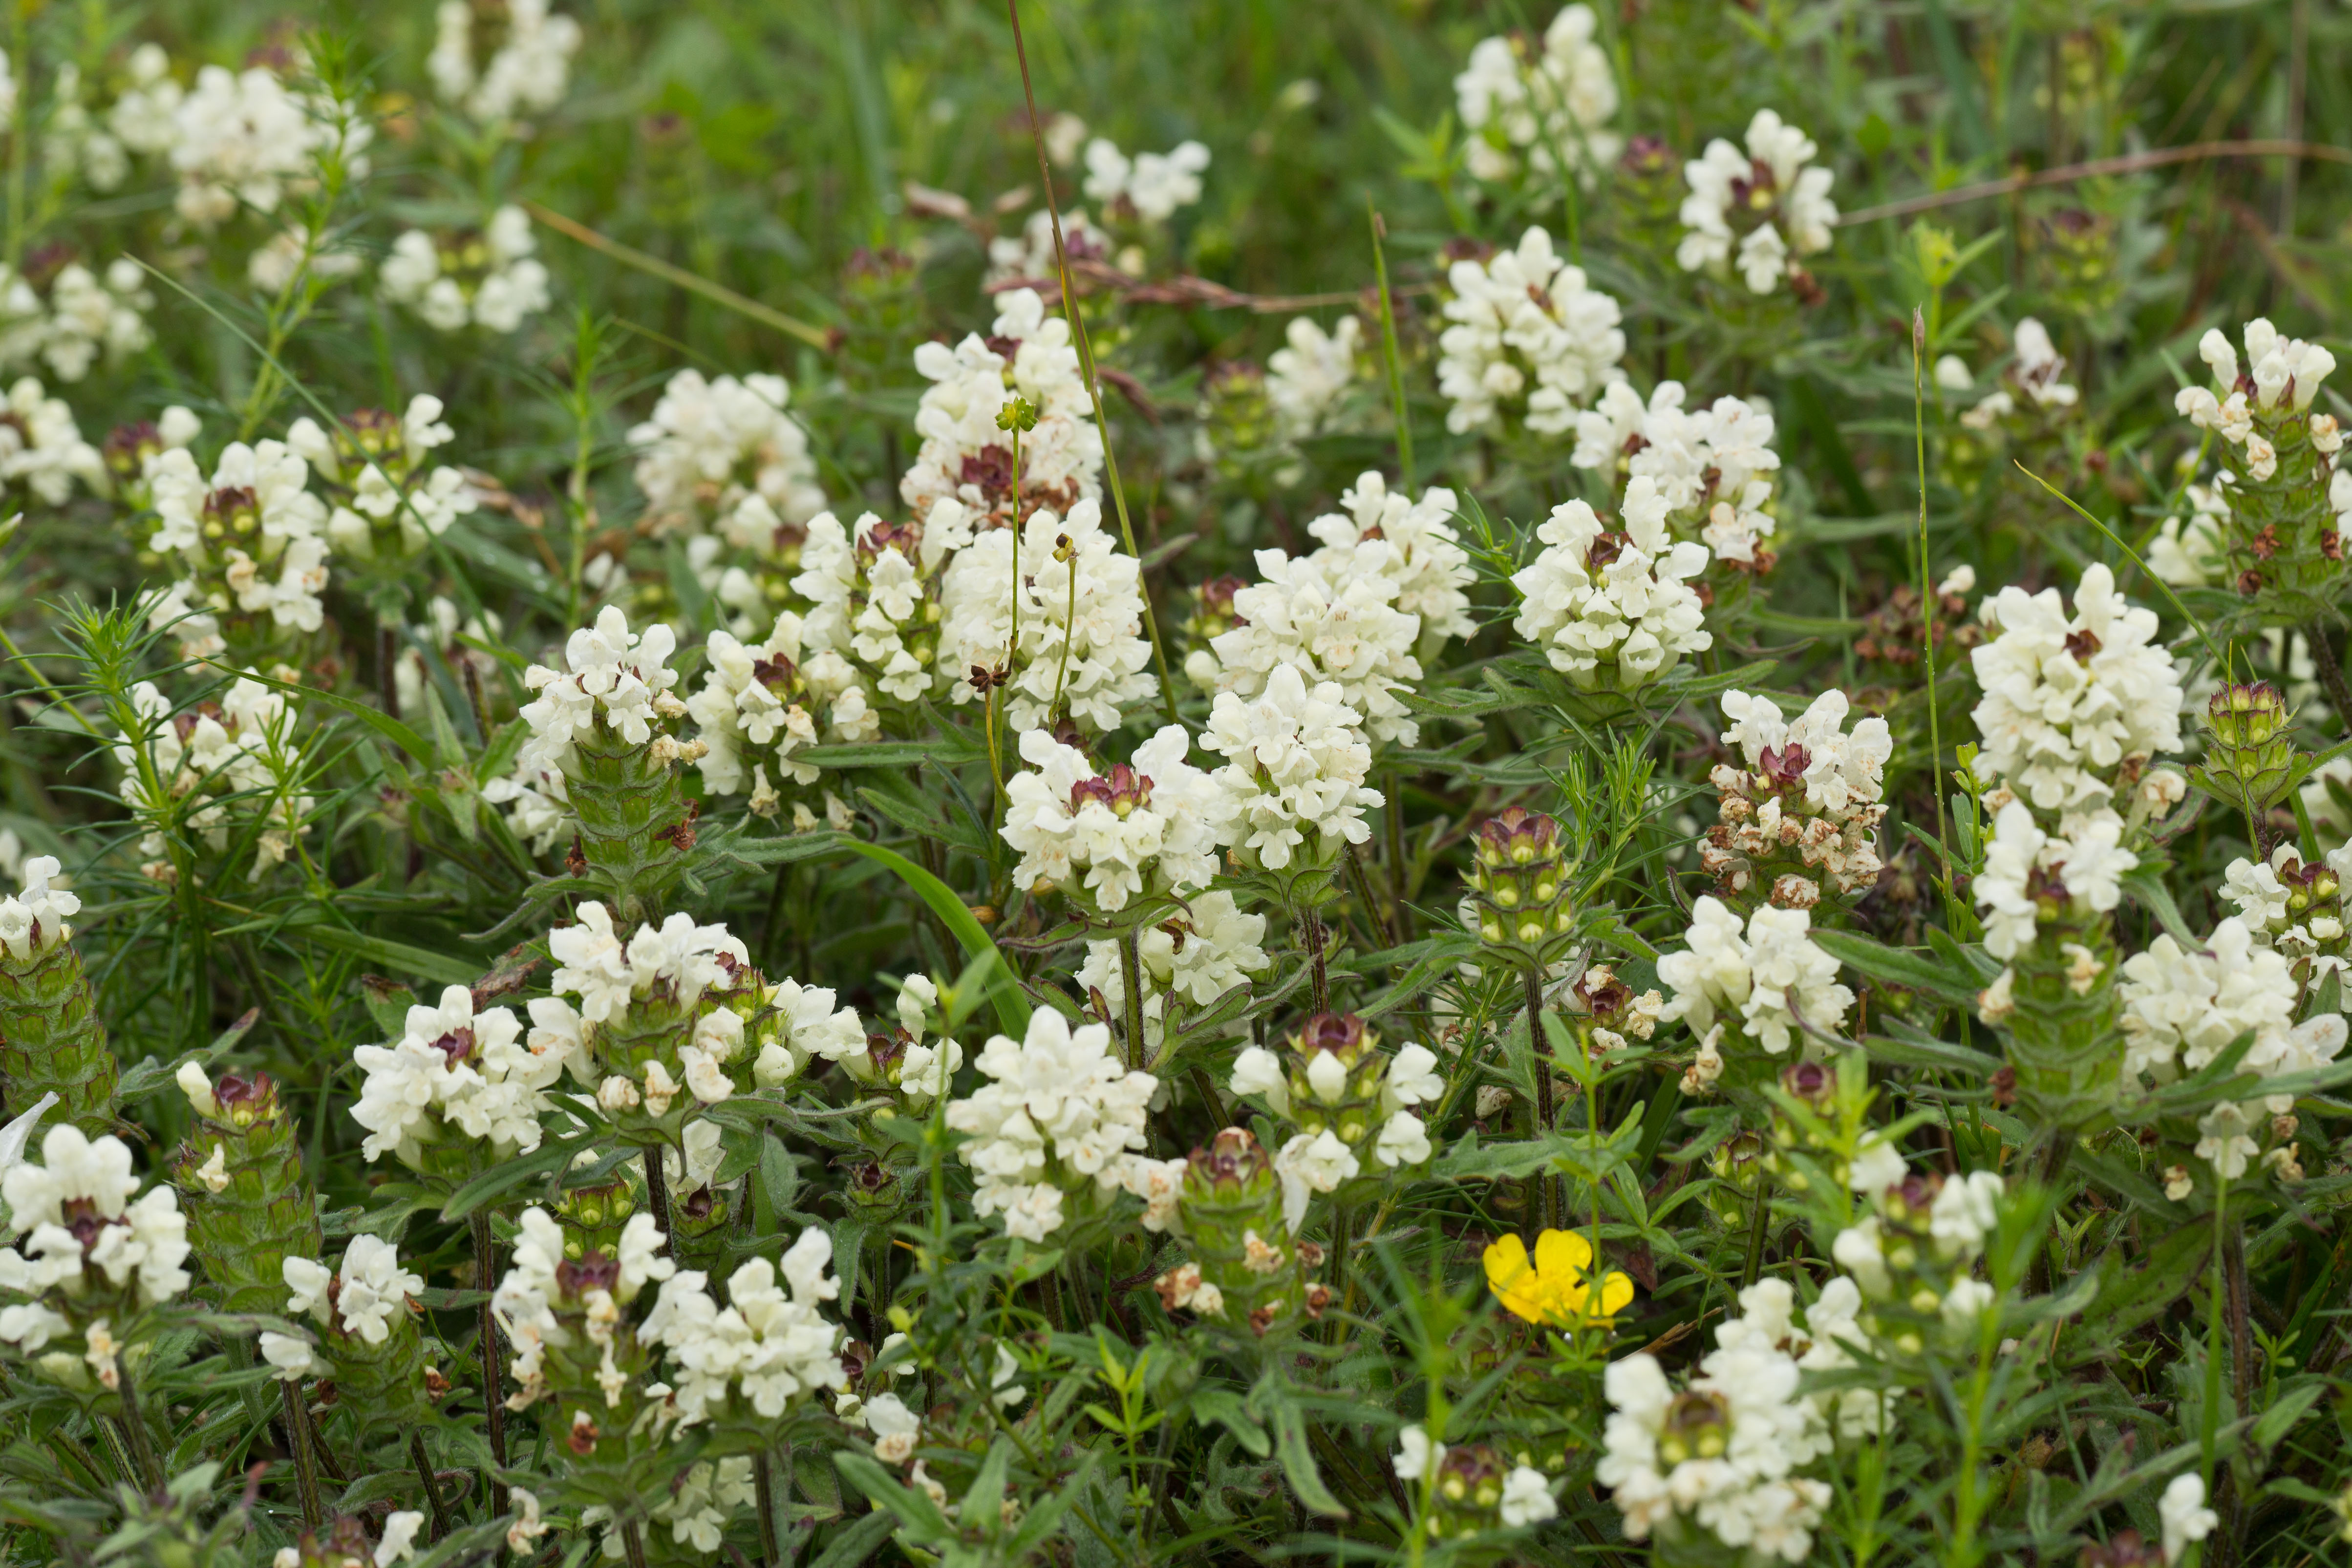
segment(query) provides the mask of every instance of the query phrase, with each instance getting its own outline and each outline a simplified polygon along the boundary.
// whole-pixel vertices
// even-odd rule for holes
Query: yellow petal
[[[1591,1249],[1584,1236],[1577,1231],[1547,1230],[1539,1235],[1535,1252],[1536,1266],[1546,1278],[1570,1281],[1580,1276],[1591,1261]]]
[[[1612,1271],[1606,1276],[1601,1288],[1602,1307],[1604,1314],[1612,1316],[1622,1310],[1631,1302],[1634,1293],[1633,1281],[1623,1272]]]
[[[1517,1235],[1506,1235],[1486,1249],[1483,1259],[1490,1288],[1507,1310],[1528,1322],[1543,1321],[1540,1278],[1529,1265],[1525,1245]]]

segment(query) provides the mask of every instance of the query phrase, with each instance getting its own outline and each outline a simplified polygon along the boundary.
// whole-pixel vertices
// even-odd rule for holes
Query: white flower
[[[180,217],[205,230],[217,226],[244,207],[266,214],[275,212],[288,193],[310,190],[320,155],[340,147],[348,172],[363,177],[368,162],[361,154],[373,132],[343,106],[289,89],[277,72],[257,65],[235,73],[215,64],[198,70],[194,86],[183,95],[164,78],[162,60],[151,57],[152,75],[142,78],[140,100],[128,113],[118,104],[113,127],[135,151],[166,152],[182,183],[174,204]]]
[[[1301,1228],[1312,1194],[1328,1194],[1360,1173],[1356,1155],[1328,1127],[1317,1134],[1299,1134],[1291,1138],[1276,1155],[1273,1165],[1283,1184],[1285,1222],[1295,1236]]]
[[[549,1108],[543,1092],[552,1084],[569,1055],[535,1030],[530,1045],[522,1043],[520,1024],[511,1010],[501,1007],[476,1014],[469,987],[446,987],[438,1006],[412,1006],[402,1039],[387,1046],[360,1046],[352,1055],[365,1077],[352,1118],[369,1133],[362,1150],[370,1162],[390,1152],[410,1166],[420,1160],[423,1147],[452,1128],[509,1152],[535,1151],[541,1140],[540,1116]]]
[[[971,1135],[958,1154],[980,1176],[973,1207],[981,1216],[1003,1213],[1008,1235],[1034,1228],[1041,1237],[1060,1227],[1062,1186],[1089,1176],[1097,1191],[1123,1185],[1125,1153],[1144,1147],[1144,1114],[1159,1082],[1150,1072],[1127,1070],[1111,1052],[1110,1032],[1099,1023],[1074,1029],[1055,1009],[1040,1008],[1033,1015],[1024,1041],[996,1034],[979,1054],[976,1064],[987,1081],[971,1097],[950,1101],[944,1114],[950,1129]]]
[[[424,1291],[424,1281],[419,1275],[401,1268],[394,1244],[365,1235],[354,1237],[347,1248],[340,1273],[338,1301],[343,1331],[369,1345],[382,1345],[388,1338],[390,1318],[405,1310],[407,1300]]]
[[[1271,961],[1261,945],[1266,932],[1266,915],[1242,911],[1229,892],[1188,893],[1185,906],[1137,933],[1136,945],[1145,987],[1144,1009],[1147,1042],[1156,1045],[1171,998],[1194,1010],[1210,1007],[1234,988],[1266,971]],[[1114,1017],[1123,1016],[1126,998],[1124,968],[1117,941],[1091,941],[1077,977],[1080,986],[1100,990]]]
[[[1236,1096],[1262,1095],[1277,1115],[1286,1115],[1289,1104],[1287,1076],[1276,1054],[1261,1047],[1252,1046],[1244,1049],[1236,1058],[1229,1085]]]
[[[1630,480],[1622,501],[1622,531],[1611,531],[1582,500],[1563,503],[1536,532],[1546,549],[1510,580],[1523,601],[1513,629],[1543,649],[1550,664],[1581,688],[1637,686],[1669,668],[1680,655],[1713,646],[1701,601],[1686,581],[1706,570],[1709,553],[1703,544],[1674,540],[1664,528],[1668,509],[1653,479],[1643,476]]]
[[[1018,235],[997,235],[988,241],[989,267],[983,280],[988,286],[1047,280],[1058,290],[1058,268],[1053,234],[1053,213],[1043,208],[1032,213]],[[1084,209],[1069,209],[1060,214],[1064,252],[1073,260],[1109,258],[1116,242],[1103,228],[1090,221]],[[1055,158],[1055,164],[1066,163],[1067,158]]]
[[[2194,1148],[2198,1156],[2210,1161],[2220,1177],[2232,1181],[2243,1176],[2260,1147],[2249,1134],[2258,1119],[2242,1104],[2224,1103],[2210,1109],[2197,1124],[2202,1136]]]
[[[1383,1124],[1374,1148],[1375,1160],[1384,1167],[1394,1168],[1403,1166],[1418,1166],[1429,1160],[1433,1147],[1423,1124],[1412,1112],[1400,1110],[1391,1114]],[[1318,1060],[1331,1060],[1328,1053],[1318,1052]]]
[[[1447,1450],[1447,1445],[1431,1442],[1422,1426],[1416,1424],[1404,1427],[1398,1434],[1400,1451],[1391,1460],[1393,1473],[1401,1480],[1423,1480],[1433,1475],[1435,1466],[1442,1462]]]
[[[701,689],[686,700],[688,711],[698,727],[696,737],[707,748],[698,764],[705,788],[715,796],[743,793],[750,777],[802,786],[816,783],[820,769],[793,757],[795,752],[818,744],[818,701],[800,702],[796,674],[804,659],[802,618],[790,612],[780,612],[765,642],[749,648],[724,629],[712,631],[706,648],[707,671]],[[772,791],[765,812],[755,797],[753,811],[771,815],[776,810]]]
[[[297,1382],[309,1377],[331,1376],[332,1365],[317,1355],[311,1343],[306,1338],[263,1330],[258,1336],[258,1348],[264,1360],[273,1370],[272,1375],[280,1381]]]
[[[415,1542],[425,1522],[425,1515],[422,1511],[398,1511],[387,1515],[383,1524],[382,1537],[373,1554],[373,1568],[388,1568],[394,1563],[411,1560],[418,1555]]]
[[[2188,1544],[2204,1541],[2220,1523],[2218,1513],[2205,1505],[2206,1495],[2202,1479],[2192,1471],[2175,1476],[2160,1498],[2158,1505],[2164,1558],[2168,1564],[2177,1562]]]
[[[900,1463],[911,1454],[921,1427],[918,1418],[896,1395],[885,1392],[866,1399],[862,1409],[863,1422],[875,1437],[875,1456],[887,1463]]]
[[[494,334],[509,335],[551,303],[547,267],[535,257],[536,244],[526,212],[509,204],[497,209],[479,233],[441,237],[413,228],[398,235],[378,274],[384,298],[410,308],[429,326],[441,332],[456,332],[472,324]]]
[[[936,667],[958,705],[982,700],[969,678],[973,667],[1008,670],[1000,708],[1014,733],[1048,726],[1066,713],[1097,732],[1117,728],[1123,708],[1150,700],[1159,692],[1149,643],[1141,635],[1144,612],[1139,563],[1105,529],[1098,500],[1076,500],[1064,515],[1044,506],[1028,514],[1017,535],[1012,528],[989,529],[956,553],[946,570]]]
[[[1083,187],[1086,196],[1108,207],[1123,204],[1149,224],[1165,224],[1179,208],[1199,203],[1203,190],[1200,177],[1211,162],[1210,151],[1197,141],[1185,141],[1166,153],[1139,152],[1131,161],[1107,139],[1097,137],[1087,145],[1085,155],[1087,172]]]
[[[646,1343],[665,1345],[677,1375],[675,1398],[684,1425],[702,1420],[725,1405],[732,1385],[759,1416],[772,1420],[782,1415],[787,1403],[817,1388],[845,1389],[848,1381],[837,1355],[843,1331],[822,1316],[819,1304],[838,1298],[839,1283],[826,1273],[833,1248],[827,1233],[813,1228],[803,1232],[782,1260],[782,1288],[777,1284],[778,1270],[762,1258],[738,1266],[727,1284],[728,1305],[722,1308],[705,1291],[705,1275],[687,1270],[671,1275],[639,1334]]]
[[[667,664],[677,644],[674,632],[665,623],[651,624],[642,633],[631,632],[623,611],[608,604],[592,627],[574,630],[567,640],[563,672],[533,664],[526,672],[524,685],[537,695],[520,711],[530,731],[520,758],[524,765],[554,772],[570,768],[578,740],[602,727],[634,746],[650,742],[655,719],[683,709],[670,694],[678,675]]]
[[[436,9],[436,42],[426,64],[436,92],[479,121],[498,122],[554,108],[565,94],[571,58],[582,44],[582,29],[572,17],[551,13],[546,0],[513,0],[485,14],[500,25],[493,34],[498,45],[486,64],[476,57],[474,5],[467,0],[444,0]]]
[[[754,1078],[763,1088],[796,1077],[811,1059],[846,1062],[863,1055],[867,1050],[866,1032],[853,1009],[835,1006],[835,993],[830,988],[803,986],[788,977],[768,988],[763,1004],[762,1035],[754,1066]]]
[[[137,1186],[127,1146],[110,1134],[92,1142],[70,1123],[52,1127],[42,1141],[42,1163],[13,1165],[0,1179],[14,1230],[23,1239],[18,1251],[0,1251],[0,1289],[35,1297],[55,1285],[79,1294],[89,1269],[100,1270],[109,1287],[120,1290],[135,1282],[137,1301],[150,1306],[169,1300],[188,1289],[186,1227],[173,1188],[157,1186],[132,1203]],[[31,1310],[13,1320],[19,1333],[0,1336],[19,1338],[41,1329],[47,1320]]]
[[[1701,537],[1717,559],[1760,566],[1759,548],[1777,527],[1769,511],[1780,460],[1771,447],[1776,423],[1764,407],[1736,397],[1720,397],[1712,405],[1694,411],[1685,410],[1685,388],[1678,382],[1661,382],[1646,402],[1623,381],[1608,386],[1594,407],[1577,416],[1574,463],[1581,467],[1651,479],[1678,535]]]
[[[61,863],[53,856],[33,856],[22,862],[22,894],[0,901],[0,940],[11,956],[22,961],[46,951],[71,935],[68,918],[79,913],[81,904],[77,894],[50,883],[60,875]]]
[[[1517,1466],[1505,1478],[1498,1511],[1501,1522],[1507,1527],[1517,1528],[1546,1521],[1557,1517],[1558,1508],[1548,1481],[1541,1472],[1528,1466]]]
[[[1721,138],[1710,141],[1701,157],[1684,166],[1690,192],[1678,214],[1685,229],[1675,255],[1684,270],[1719,269],[1734,264],[1752,293],[1770,293],[1795,267],[1792,257],[1818,253],[1830,246],[1838,211],[1828,193],[1834,178],[1832,171],[1811,163],[1819,150],[1810,137],[1768,109],[1757,111],[1747,131],[1745,152]]]
[[[1213,777],[1234,819],[1233,840],[1239,852],[1269,870],[1282,871],[1303,852],[1310,863],[1333,857],[1341,843],[1363,843],[1370,835],[1362,811],[1385,803],[1382,794],[1363,786],[1372,760],[1355,710],[1345,706],[1338,685],[1325,681],[1309,691],[1297,667],[1286,664],[1275,668],[1259,695],[1248,702],[1230,691],[1216,695],[1203,745],[1230,759]]]
[[[1874,1134],[1867,1136],[1858,1148],[1850,1165],[1847,1179],[1850,1189],[1858,1195],[1875,1195],[1901,1183],[1908,1174],[1908,1166],[1900,1149],[1884,1136]]]
[[[2242,1035],[2252,1033],[2257,1044],[2243,1064],[2253,1071],[2257,1055],[2273,1060],[2284,1058],[2300,992],[2287,956],[2258,943],[2243,920],[2231,916],[2218,923],[2201,951],[2186,951],[2168,934],[2158,934],[2147,951],[2125,960],[2120,970],[2118,994],[2126,1073],[2149,1072],[2165,1082],[2180,1071],[2198,1071]]]
[[[793,590],[813,604],[798,632],[806,655],[801,673],[814,697],[830,704],[829,723],[843,740],[867,740],[879,733],[880,719],[870,707],[876,692],[900,702],[918,702],[934,690],[929,623],[940,613],[927,574],[937,561],[938,542],[950,531],[937,526],[921,530],[887,527],[869,512],[846,529],[829,511],[810,519]],[[940,521],[961,516],[961,504],[950,500],[933,509]]]
[[[1981,1170],[1948,1179],[1935,1199],[1930,1217],[1930,1234],[1939,1251],[1947,1260],[1976,1258],[1982,1252],[1984,1241],[1996,1229],[2004,1186],[1998,1173]]]
[[[1577,410],[1624,373],[1619,364],[1626,347],[1617,300],[1588,287],[1585,273],[1557,257],[1546,230],[1529,227],[1515,250],[1499,252],[1486,264],[1466,258],[1454,263],[1447,276],[1452,297],[1443,307],[1448,325],[1440,336],[1439,390],[1450,403],[1447,428],[1458,434],[1498,426],[1507,405],[1517,411],[1528,432],[1556,435],[1572,428]]]
[[[1356,360],[1361,347],[1362,324],[1353,314],[1342,317],[1328,334],[1311,317],[1295,317],[1286,328],[1286,346],[1273,352],[1267,360],[1265,389],[1279,433],[1285,440],[1297,441],[1320,433],[1356,379]]]
[[[1260,581],[1234,593],[1235,625],[1213,640],[1213,664],[1187,664],[1197,683],[1248,698],[1259,695],[1275,668],[1293,667],[1309,683],[1337,685],[1342,701],[1360,715],[1375,740],[1416,745],[1420,728],[1397,694],[1418,686],[1423,673],[1414,651],[1421,636],[1420,618],[1395,608],[1402,582],[1387,570],[1390,547],[1375,538],[1350,547],[1343,553],[1328,550],[1294,560],[1276,549],[1256,552]]]
[[[2046,328],[2037,319],[2029,316],[2020,320],[2013,334],[2015,360],[2010,374],[2032,402],[2044,408],[2063,408],[2074,405],[2080,397],[2077,389],[2061,380],[2068,361],[2057,353]]]
[[[62,505],[70,496],[78,480],[84,488],[102,493],[106,486],[106,472],[98,450],[81,438],[71,411],[63,400],[47,395],[40,382],[29,376],[19,379],[9,388],[5,408],[0,408],[0,483],[22,483],[34,497],[51,507]]]
[[[1971,886],[1974,899],[1985,912],[1985,946],[1992,956],[2008,961],[2033,942],[2043,901],[2061,898],[2075,917],[2112,912],[2121,900],[2121,877],[2138,864],[2136,854],[2118,846],[2121,821],[2105,811],[2085,821],[2072,840],[2043,833],[2024,801],[2012,799],[1996,815],[1993,834],[1986,844],[1986,867]]]
[[[1469,138],[1467,167],[1475,179],[1492,183],[1512,178],[1522,157],[1538,180],[1530,183],[1530,193],[1548,204],[1559,180],[1559,160],[1567,159],[1580,183],[1590,185],[1597,171],[1617,159],[1623,141],[1608,127],[1620,103],[1609,57],[1595,38],[1596,24],[1591,8],[1581,3],[1562,6],[1543,34],[1539,50],[1516,36],[1489,37],[1474,47],[1465,70],[1454,78],[1457,110]]]
[[[1854,1001],[1853,992],[1837,981],[1837,962],[1811,941],[1809,911],[1760,907],[1750,916],[1744,939],[1738,913],[1710,895],[1698,899],[1684,950],[1667,955],[1658,961],[1658,977],[1676,993],[1659,1013],[1663,1021],[1687,1021],[1695,1035],[1707,1034],[1720,1012],[1738,1014],[1741,1030],[1770,1055],[1786,1053],[1801,1024],[1834,1035]]]
[[[1003,839],[1024,857],[1014,871],[1015,883],[1034,890],[1050,886],[1078,890],[1105,912],[1118,912],[1138,894],[1197,890],[1213,879],[1234,806],[1206,773],[1186,761],[1191,738],[1181,726],[1168,726],[1136,750],[1133,763],[1099,777],[1082,753],[1039,728],[1021,735],[1020,753],[1030,767],[1009,779]]]
[[[777,549],[779,528],[799,528],[824,507],[805,432],[787,411],[791,389],[783,376],[765,374],[709,378],[690,368],[672,376],[648,419],[629,431],[628,444],[638,454],[634,478],[647,500],[648,522],[657,529],[692,533],[720,531],[736,547],[768,555]]]
[[[2066,813],[2062,824],[2108,802],[2116,771],[2126,760],[2179,749],[2181,689],[2171,660],[2159,644],[2157,615],[2130,605],[2116,593],[2110,569],[2095,562],[2080,578],[2071,616],[2055,588],[2031,596],[2012,585],[1984,602],[1980,614],[1996,634],[1970,654],[1983,698],[1971,713],[1983,739],[1975,771],[1981,781],[2006,784],[2042,813]]]
[[[1066,514],[1081,499],[1097,497],[1103,450],[1066,320],[1046,315],[1045,301],[1034,289],[1020,288],[998,296],[999,313],[987,338],[973,333],[953,347],[935,342],[919,345],[913,357],[917,371],[934,384],[924,392],[915,421],[922,444],[913,465],[900,482],[900,495],[916,518],[931,528],[937,502],[952,497],[971,517],[1010,519],[1013,476],[1010,434],[996,428],[996,416],[1008,400],[1020,395],[1039,412],[1036,426],[1022,435],[1020,485],[1024,504],[1038,503]]]

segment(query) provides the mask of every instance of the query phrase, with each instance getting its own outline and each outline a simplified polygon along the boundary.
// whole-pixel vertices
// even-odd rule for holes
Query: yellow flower
[[[1633,1300],[1633,1283],[1622,1271],[1607,1271],[1600,1284],[1598,1305],[1592,1304],[1586,1271],[1592,1260],[1591,1246],[1580,1233],[1547,1229],[1538,1236],[1532,1265],[1525,1245],[1517,1235],[1507,1235],[1486,1249],[1484,1261],[1490,1288],[1507,1309],[1524,1320],[1564,1328],[1585,1324],[1606,1324]]]

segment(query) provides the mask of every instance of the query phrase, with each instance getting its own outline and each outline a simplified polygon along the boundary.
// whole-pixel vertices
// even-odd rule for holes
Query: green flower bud
[[[214,1083],[192,1062],[181,1071],[180,1082],[196,1113],[196,1124],[173,1160],[173,1174],[187,1219],[189,1240],[226,1312],[282,1312],[287,1294],[282,1268],[288,1257],[318,1258],[323,1242],[314,1191],[301,1163],[296,1123],[268,1074],[226,1075]]]

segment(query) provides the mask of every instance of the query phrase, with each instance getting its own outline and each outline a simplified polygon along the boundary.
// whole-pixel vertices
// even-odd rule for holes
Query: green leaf
[[[1269,1401],[1276,1437],[1276,1452],[1294,1492],[1309,1511],[1327,1517],[1346,1519],[1349,1512],[1324,1483],[1311,1450],[1305,1410],[1282,1389]]]
[[[297,934],[314,944],[351,954],[381,967],[448,985],[469,985],[483,973],[482,964],[327,925],[285,926],[279,928],[289,936]]]
[[[2206,940],[2191,930],[2155,867],[2144,865],[2119,878],[2123,889],[2160,925],[2164,931],[2192,950],[2202,950]]]
[[[1229,1389],[1199,1386],[1190,1395],[1189,1403],[1193,1418],[1204,1425],[1213,1423],[1225,1427],[1246,1451],[1263,1460],[1272,1453],[1272,1441],[1263,1427],[1249,1416],[1244,1398]]]
[[[117,1089],[118,1099],[127,1104],[175,1084],[178,1069],[186,1061],[209,1062],[232,1049],[248,1032],[259,1017],[258,1007],[250,1009],[221,1032],[207,1047],[178,1058],[166,1064],[152,1054],[121,1074]]]
[[[433,747],[415,729],[383,712],[331,691],[287,682],[248,670],[243,677],[307,699],[321,702],[357,719],[402,749],[423,768],[432,768],[436,765]]]
[[[1974,1007],[1980,988],[1972,976],[1953,974],[1946,963],[1920,949],[1894,948],[1855,933],[1822,930],[1811,933],[1813,943],[1843,964],[1874,979],[1917,991],[1962,1007]]]
[[[1025,1038],[1032,1011],[1028,998],[1021,990],[1013,969],[957,894],[933,874],[890,850],[858,840],[843,840],[843,846],[890,870],[918,894],[971,956],[993,955],[997,967],[991,984],[991,997],[1002,1025],[1015,1039]]]
[[[445,1203],[440,1218],[451,1221],[462,1218],[493,1199],[536,1176],[564,1168],[580,1151],[592,1146],[597,1140],[593,1134],[567,1142],[544,1144],[534,1153],[503,1162],[462,1185]]]
[[[843,1475],[875,1504],[877,1517],[894,1521],[906,1531],[910,1543],[920,1547],[955,1541],[955,1531],[928,1495],[905,1487],[867,1454],[844,1450],[833,1454],[834,1463]]]
[[[877,1511],[861,1517],[836,1535],[808,1564],[808,1568],[856,1568],[873,1555],[890,1536],[896,1521],[890,1513]]]
[[[2314,1378],[2290,1386],[2281,1393],[2255,1422],[2251,1436],[2255,1445],[2265,1451],[2276,1446],[2327,1391],[2327,1384],[2322,1379]]]
[[[407,1009],[417,1002],[416,992],[406,984],[374,975],[363,975],[359,982],[362,1001],[382,1039],[392,1040],[399,1040],[404,1032]]]

